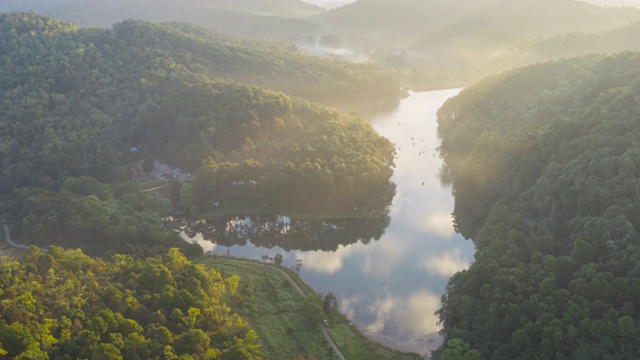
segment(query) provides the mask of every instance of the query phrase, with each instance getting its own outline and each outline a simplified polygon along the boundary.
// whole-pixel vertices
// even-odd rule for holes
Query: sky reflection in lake
[[[284,255],[284,265],[293,266],[298,259],[302,260],[301,277],[319,292],[333,292],[337,297],[341,310],[368,335],[388,345],[408,351],[426,353],[436,345],[428,340],[427,334],[437,331],[435,311],[440,307],[440,297],[444,291],[448,278],[455,272],[466,268],[473,260],[474,245],[453,232],[451,216],[453,201],[449,188],[441,185],[439,175],[441,162],[435,151],[440,143],[437,136],[436,111],[446,99],[458,93],[458,89],[409,94],[395,111],[372,118],[371,124],[383,135],[396,144],[397,150],[396,168],[392,180],[397,186],[397,193],[390,209],[390,222],[379,239],[368,237],[382,230],[366,234],[367,224],[357,224],[352,231],[347,223],[327,224],[338,235],[344,234],[348,239],[334,242],[328,250],[292,250],[309,248],[309,242],[297,247],[290,238],[287,243],[288,252],[277,246],[269,248],[253,246],[250,240],[245,246],[214,246],[205,242],[206,250],[253,258],[280,253]],[[374,225],[386,226],[385,222]]]

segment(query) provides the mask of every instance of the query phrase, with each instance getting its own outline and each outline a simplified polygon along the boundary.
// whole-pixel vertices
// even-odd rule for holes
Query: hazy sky
[[[627,6],[640,7],[640,0],[585,0],[583,1],[603,6]]]
[[[604,6],[631,6],[640,7],[640,0],[583,0],[583,1]],[[343,5],[349,3],[356,1],[354,0],[303,0],[303,1],[324,7],[331,8]]]
[[[344,5],[356,1],[354,0],[301,0],[303,1],[327,8],[332,8]]]

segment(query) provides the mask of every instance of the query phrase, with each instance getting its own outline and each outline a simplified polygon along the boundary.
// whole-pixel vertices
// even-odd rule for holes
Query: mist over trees
[[[329,11],[297,0],[259,1],[255,0],[202,2],[190,0],[177,5],[169,0],[156,1],[142,0],[99,2],[72,0],[66,1],[34,0],[29,2],[10,1],[0,5],[0,11],[34,11],[85,26],[107,27],[127,19],[136,18],[157,22],[185,21],[225,33],[256,38],[282,40],[316,52],[330,53],[322,40],[329,36],[343,49],[349,49],[371,63],[394,70],[400,75],[405,87],[438,88],[462,86],[493,73],[536,62],[596,52],[616,52],[639,47],[634,38],[614,36],[616,41],[599,40],[608,32],[640,22],[640,9],[612,7],[616,3],[607,3],[607,8],[575,0],[523,0],[516,3],[510,0],[437,0],[433,1],[415,0],[358,0]],[[561,40],[565,46],[556,45]]]
[[[371,54],[370,59],[374,63],[396,69],[403,77],[403,83],[412,86],[432,88],[462,86],[488,75],[518,66],[567,56],[565,50],[560,48],[555,51],[538,53],[536,48],[526,49],[534,59],[519,54],[518,50],[525,44],[571,33],[582,33],[590,35],[612,30],[640,21],[640,10],[632,8],[604,8],[582,2],[570,0],[528,0],[515,2],[508,0],[485,0],[481,1],[465,0],[443,1],[400,0],[391,2],[383,0],[360,0],[343,7],[315,15],[310,18],[323,26],[325,32],[337,35],[345,47],[365,49]],[[609,51],[612,47],[618,52],[636,46],[638,42],[628,39],[622,42],[608,43],[601,48],[597,42],[590,47],[581,49],[572,55]]]

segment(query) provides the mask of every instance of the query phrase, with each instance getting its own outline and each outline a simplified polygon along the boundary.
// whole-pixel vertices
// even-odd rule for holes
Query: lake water
[[[459,89],[446,90],[411,93],[394,111],[372,117],[370,121],[379,133],[394,142],[397,148],[396,168],[392,180],[398,188],[387,218],[375,220],[343,220],[316,222],[304,221],[275,216],[228,218],[215,223],[192,226],[187,237],[199,242],[206,251],[243,257],[260,259],[264,255],[273,256],[279,253],[284,256],[283,265],[292,267],[301,261],[300,277],[321,293],[334,292],[341,310],[365,333],[376,340],[398,349],[426,354],[438,345],[439,338],[433,334],[439,330],[434,312],[440,307],[440,300],[450,276],[457,271],[467,268],[473,259],[474,246],[453,232],[451,216],[453,201],[450,188],[441,184],[439,177],[441,162],[436,153],[439,142],[437,135],[436,112],[445,100],[458,93]]]

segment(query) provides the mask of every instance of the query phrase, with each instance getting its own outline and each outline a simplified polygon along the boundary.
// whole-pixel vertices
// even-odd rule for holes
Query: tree
[[[101,343],[96,347],[91,356],[91,360],[122,360],[123,358],[120,352],[113,344],[107,343]]]
[[[325,317],[325,313],[323,312],[322,307],[318,304],[317,300],[307,297],[305,300],[305,313],[308,319],[307,326],[310,328],[314,328],[321,324]]]
[[[324,314],[331,315],[332,310],[336,309],[338,305],[337,300],[333,292],[329,292],[324,296],[323,305]]]
[[[184,182],[180,188],[179,194],[180,200],[184,209],[190,209],[193,207],[198,205],[198,195],[194,187],[189,183]]]
[[[260,360],[261,358],[259,339],[258,335],[254,330],[250,330],[243,339],[235,337],[229,347],[229,350],[225,354],[224,358],[232,360]]]
[[[10,325],[5,324],[0,326],[0,343],[3,344],[5,350],[11,358],[17,356],[28,349],[30,347],[36,344],[34,337],[28,329],[22,323],[15,322]]]
[[[480,353],[476,349],[471,349],[469,345],[463,341],[459,339],[453,339],[448,341],[445,350],[436,358],[439,360],[481,360],[483,359]]]

